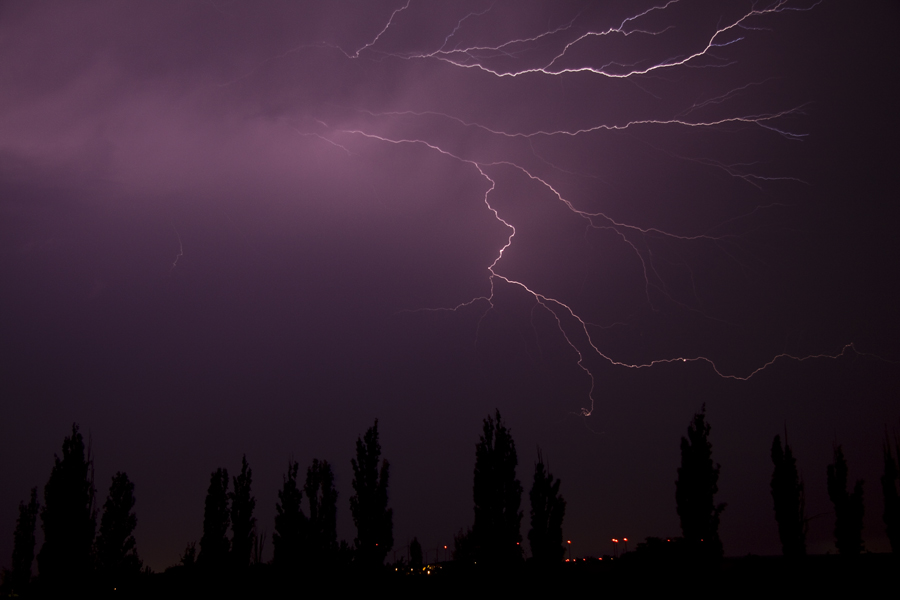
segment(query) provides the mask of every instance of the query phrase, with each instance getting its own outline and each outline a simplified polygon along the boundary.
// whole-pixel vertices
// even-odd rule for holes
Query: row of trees
[[[520,510],[522,488],[515,476],[517,461],[514,443],[498,412],[495,419],[488,417],[484,422],[483,433],[477,446],[474,479],[475,521],[471,529],[456,538],[455,559],[509,564],[521,559]],[[720,465],[713,462],[705,405],[694,415],[680,444],[681,464],[677,471],[675,499],[682,532],[679,548],[682,555],[703,558],[722,557],[723,549],[718,530],[725,503],[716,503]],[[771,490],[783,554],[792,557],[805,555],[808,520],[805,514],[804,486],[785,433],[784,445],[779,434],[774,437],[771,452],[774,469],[771,481]],[[566,503],[559,494],[560,482],[547,473],[539,451],[531,494],[531,529],[528,535],[535,561],[547,563],[559,562],[564,554],[561,526]],[[827,466],[827,489],[835,514],[835,543],[840,554],[851,555],[863,552],[863,482],[857,479],[851,491],[848,487],[848,467],[841,445],[834,444],[832,463]],[[884,446],[884,474],[881,479],[884,501],[884,520],[893,552],[900,552],[900,439],[895,439],[893,447],[886,435]]]
[[[49,586],[79,585],[93,577],[112,585],[139,574],[142,564],[135,547],[134,485],[123,471],[115,474],[111,482],[97,534],[93,461],[76,424],[72,426],[45,486],[43,506],[34,487],[27,502],[21,502],[15,531],[12,567],[4,576],[7,589],[14,592],[29,585],[35,553],[35,525],[40,515],[45,540],[37,556],[41,579]],[[314,458],[301,483],[298,463],[290,459],[278,497],[273,537],[275,567],[286,572],[352,563],[364,571],[378,570],[393,547],[393,511],[388,505],[389,461],[381,458],[377,421],[356,442],[350,507],[357,533],[352,548],[345,541],[338,544],[336,531],[337,493],[330,463]],[[474,524],[456,536],[453,556],[456,561],[505,566],[523,561],[521,497],[524,489],[516,476],[518,460],[513,437],[498,412],[485,418],[476,451],[473,487]],[[224,467],[212,472],[206,498],[199,556],[192,542],[183,554],[182,565],[207,571],[244,569],[261,558],[265,535],[257,534],[251,469],[244,455],[239,475],[230,479]],[[704,407],[693,418],[681,443],[681,464],[676,482],[676,507],[683,535],[680,546],[689,556],[718,557],[724,553],[717,529],[725,504],[715,503],[720,466],[714,463]],[[531,506],[528,538],[534,563],[546,565],[557,564],[564,558],[562,527],[567,502],[560,494],[560,480],[550,473],[539,449],[529,496]],[[804,556],[808,520],[805,514],[804,487],[786,433],[784,443],[776,434],[770,452],[774,467],[771,490],[784,555]],[[862,552],[863,481],[848,489],[848,469],[841,445],[835,445],[832,464],[827,466],[828,494],[834,506],[836,546],[842,555]],[[893,551],[900,552],[900,439],[884,445],[885,470],[881,482],[885,500],[884,519]],[[415,539],[410,546],[411,563],[421,563],[421,547]]]
[[[376,422],[356,443],[356,457],[351,460],[354,493],[350,500],[350,507],[357,533],[352,549],[344,541],[338,546],[336,530],[337,493],[330,463],[315,458],[307,470],[305,484],[298,482],[299,464],[289,460],[276,506],[273,565],[278,569],[292,571],[299,568],[316,570],[351,561],[358,570],[370,571],[379,569],[394,546],[392,509],[388,507],[389,462],[382,459]],[[454,557],[458,560],[495,564],[512,564],[523,559],[520,529],[523,514],[520,510],[522,487],[516,476],[517,456],[514,442],[498,411],[484,420],[482,437],[477,445],[474,483],[475,523],[467,533],[458,535]],[[262,537],[255,534],[254,499],[251,494],[252,472],[244,456],[240,475],[233,478],[234,491],[228,492],[228,473],[222,467],[212,473],[205,503],[203,535],[200,542],[200,553],[194,561],[194,545],[188,545],[182,564],[210,569],[244,569],[250,564],[252,550],[259,547]],[[559,493],[560,481],[549,474],[539,450],[531,493],[531,528],[528,535],[534,559],[541,563],[560,562],[563,556],[562,527],[566,501]],[[421,564],[421,546],[415,538],[410,545],[410,564]]]
[[[806,535],[809,522],[805,514],[804,484],[797,470],[795,459],[785,433],[785,443],[783,449],[779,435],[774,438],[771,455],[775,466],[771,486],[779,532],[784,556],[801,556],[806,554]],[[862,480],[856,480],[851,491],[848,487],[848,468],[841,444],[835,444],[833,448],[833,461],[827,467],[827,491],[834,508],[835,520],[835,544],[840,554],[849,555],[860,554],[864,549],[862,537],[864,509]],[[900,455],[900,440],[895,439],[893,448],[887,435],[883,446],[884,470],[881,480],[884,503],[883,519],[886,527],[886,533],[894,553],[900,552],[900,473],[897,466]]]
[[[331,466],[326,460],[313,459],[303,483],[298,480],[299,464],[290,459],[278,497],[273,538],[273,565],[280,570],[320,569],[351,560],[359,569],[368,570],[383,566],[384,558],[393,547],[393,512],[388,506],[389,461],[381,459],[377,420],[356,443],[356,456],[352,460],[354,493],[350,500],[350,507],[357,533],[352,552],[347,542],[337,543],[336,522],[338,495]],[[194,544],[189,545],[182,559],[182,565],[212,571],[229,570],[239,572],[260,559],[265,536],[257,534],[254,513],[256,501],[252,494],[252,471],[244,455],[240,474],[232,479],[233,491],[228,492],[229,480],[227,470],[221,467],[212,473],[205,502],[203,526],[199,555],[195,557]]]
[[[93,459],[76,424],[71,433],[63,442],[62,458],[57,457],[44,491],[44,505],[39,505],[37,487],[32,490],[30,501],[21,503],[15,533],[12,569],[5,576],[7,591],[23,590],[30,584],[35,553],[35,525],[40,514],[45,541],[37,556],[40,579],[48,587],[86,584],[93,580],[112,587],[139,574],[142,564],[135,547],[134,485],[124,472],[113,476],[97,536]],[[273,536],[273,566],[279,570],[318,569],[351,563],[360,570],[377,570],[393,547],[393,510],[388,506],[389,462],[381,456],[377,421],[356,442],[350,507],[357,533],[352,546],[336,540],[337,493],[331,464],[325,460],[314,459],[301,482],[299,464],[290,459],[278,496]],[[483,433],[477,446],[474,485],[475,523],[468,533],[457,537],[456,558],[505,565],[521,560],[521,485],[516,476],[517,456],[514,442],[498,411],[484,420]],[[189,544],[180,560],[184,567],[206,572],[239,571],[260,560],[266,535],[257,534],[256,500],[252,493],[253,471],[244,455],[239,473],[231,479],[225,467],[212,471],[204,505],[203,531],[198,552],[194,543]],[[563,556],[562,527],[566,502],[559,493],[560,483],[548,471],[539,450],[531,493],[531,528],[528,536],[535,561],[546,563],[560,562]],[[421,547],[416,539],[409,549],[414,562],[421,562]]]
[[[334,485],[334,478],[329,462],[315,459],[307,470],[305,484],[302,488],[298,487],[297,479],[299,467],[297,461],[289,461],[282,490],[278,492],[278,502],[276,506],[275,531],[273,537],[275,566],[290,568],[302,564],[316,565],[333,562],[338,550],[336,529],[337,495]],[[304,491],[308,500],[308,516],[303,512],[301,504]]]
[[[722,547],[718,532],[720,516],[726,505],[714,503],[720,467],[713,463],[709,439],[710,425],[705,421],[705,404],[695,416],[688,429],[688,436],[681,439],[681,465],[676,483],[676,507],[680,518],[684,544],[688,553],[711,556],[722,556]],[[795,458],[785,433],[784,445],[779,434],[774,437],[771,453],[774,469],[771,480],[771,490],[783,555],[791,557],[805,556],[808,519],[805,514],[804,484],[797,469]],[[864,508],[863,499],[863,480],[857,480],[851,492],[848,488],[848,468],[841,444],[834,444],[832,463],[827,466],[827,489],[835,514],[835,542],[839,553],[845,555],[860,554],[864,548],[862,537]],[[884,474],[881,479],[884,501],[884,520],[893,553],[900,553],[900,467],[900,440],[895,440],[893,449],[886,435],[884,446]]]
[[[95,583],[107,588],[116,587],[140,574],[142,565],[136,550],[133,533],[136,526],[134,485],[122,471],[113,477],[97,534],[93,459],[76,424],[64,440],[61,459],[58,455],[45,489],[43,506],[39,505],[37,488],[32,489],[29,502],[21,502],[14,537],[12,568],[4,573],[4,591],[16,594],[30,587],[35,556],[35,526],[39,514],[45,539],[38,555],[39,584],[47,590],[73,589]],[[340,551],[351,554],[345,542],[339,549],[336,539],[336,493],[332,469],[327,461],[314,460],[308,471],[302,491],[298,484],[298,464],[291,460],[278,498],[274,537],[275,565],[286,568],[333,564]],[[210,572],[245,569],[254,558],[259,563],[264,536],[257,535],[254,513],[256,501],[252,494],[252,471],[244,455],[240,473],[230,480],[226,469],[220,468],[212,473],[204,507],[203,533],[198,556],[194,543],[188,545],[181,564]],[[380,461],[377,422],[357,442],[356,458],[351,461],[354,475],[351,509],[358,533],[353,554],[356,563],[367,569],[381,564],[392,547],[392,510],[387,507],[388,460]],[[300,507],[304,491],[308,500],[308,514]]]
[[[497,566],[509,566],[523,560],[521,522],[524,515],[520,508],[523,489],[515,474],[518,463],[515,443],[498,410],[495,414],[484,419],[482,434],[477,445],[473,484],[474,520],[473,526],[455,537],[453,560]],[[565,552],[562,531],[566,502],[559,492],[561,482],[550,473],[539,449],[529,496],[531,505],[529,539],[533,560],[538,564],[549,565],[561,562]]]
[[[10,592],[15,593],[26,588],[32,579],[32,568],[35,556],[35,527],[39,514],[45,541],[36,557],[41,576],[47,587],[58,588],[81,584],[93,576],[110,585],[139,573],[142,563],[137,554],[133,534],[137,521],[134,511],[134,486],[125,472],[114,474],[103,508],[99,533],[97,535],[93,462],[88,444],[87,450],[77,425],[73,425],[72,432],[63,442],[62,457],[56,456],[49,480],[44,488],[44,503],[40,506],[36,488],[32,488],[29,502],[21,502],[14,535],[14,547],[11,570],[6,575],[4,582]]]

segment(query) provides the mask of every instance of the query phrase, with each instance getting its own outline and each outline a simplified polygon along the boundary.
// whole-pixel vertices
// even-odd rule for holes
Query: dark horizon
[[[851,479],[865,480],[865,545],[872,552],[886,552],[880,482],[883,438],[900,430],[900,335],[896,185],[900,7],[884,0],[859,9],[836,1],[776,2],[754,16],[749,3],[688,0],[666,3],[364,2],[334,5],[225,1],[135,5],[3,4],[0,15],[0,312],[3,480],[0,501],[0,566],[8,566],[18,503],[43,485],[73,421],[91,438],[100,503],[114,473],[125,470],[135,485],[138,552],[155,571],[174,564],[200,531],[209,473],[220,467],[236,473],[244,453],[253,469],[259,529],[271,532],[276,496],[288,461],[329,460],[337,479],[339,539],[354,539],[348,504],[355,441],[377,417],[384,457],[390,461],[396,547],[416,536],[426,550],[452,543],[454,533],[472,524],[472,467],[482,419],[499,408],[518,447],[520,480],[527,491],[539,446],[568,501],[564,530],[575,555],[607,555],[610,538],[679,535],[674,496],[679,442],[693,414],[706,404],[714,460],[720,464],[721,535],[726,556],[780,553],[769,487],[772,438],[786,431],[806,485],[810,553],[835,552],[825,472],[835,441],[845,449]]]

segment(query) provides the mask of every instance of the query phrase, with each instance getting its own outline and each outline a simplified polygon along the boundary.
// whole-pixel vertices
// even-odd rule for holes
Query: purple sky
[[[568,501],[565,531],[575,554],[611,553],[609,538],[678,535],[674,496],[679,440],[695,411],[706,402],[720,478],[721,533],[727,555],[780,552],[769,489],[771,439],[786,426],[807,486],[811,552],[834,551],[824,476],[834,439],[844,444],[852,476],[865,478],[867,549],[887,550],[881,515],[881,442],[885,427],[900,428],[897,207],[898,5],[887,1],[868,3],[864,11],[836,1],[759,4],[715,1],[629,2],[247,2],[5,3],[0,6],[0,446],[0,564],[8,564],[17,504],[35,484],[42,489],[73,420],[92,436],[101,503],[113,472],[125,469],[136,485],[139,552],[155,570],[175,563],[187,542],[199,540],[208,474],[221,465],[235,472],[245,452],[253,470],[259,528],[271,533],[277,491],[288,460],[328,459],[337,471],[340,537],[352,541],[350,460],[356,438],[378,417],[384,454],[392,463],[391,496],[398,550],[414,535],[431,549],[471,524],[474,451],[484,416],[499,407],[519,446],[519,476],[527,493],[539,444]]]

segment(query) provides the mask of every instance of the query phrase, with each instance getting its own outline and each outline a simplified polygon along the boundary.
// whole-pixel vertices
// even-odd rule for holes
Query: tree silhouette
[[[533,557],[536,562],[544,564],[552,564],[561,562],[564,556],[562,525],[566,504],[565,499],[559,495],[560,479],[553,480],[553,476],[545,467],[540,449],[538,452],[538,459],[535,465],[533,485],[530,492],[531,512],[531,528],[528,535]]]
[[[115,583],[123,579],[137,575],[140,571],[142,563],[137,554],[133,534],[138,519],[133,511],[134,503],[134,485],[125,473],[119,471],[113,478],[104,506],[96,548],[98,566],[101,576],[108,583]]]
[[[409,546],[409,566],[414,572],[419,573],[422,569],[424,565],[422,547],[416,537],[414,537]]]
[[[387,508],[388,500],[387,490],[389,475],[389,464],[387,460],[382,461],[379,469],[381,449],[378,439],[377,420],[367,431],[364,438],[358,438],[356,445],[356,458],[351,460],[354,476],[352,484],[355,493],[350,499],[351,512],[357,529],[357,536],[355,540],[356,560],[361,567],[368,569],[382,566],[386,555],[393,548],[393,532],[392,509]]]
[[[688,429],[688,438],[681,438],[681,466],[678,470],[678,478],[676,482],[676,506],[680,521],[685,545],[688,552],[695,556],[720,557],[724,553],[718,531],[720,515],[726,504],[714,504],[714,496],[718,491],[717,483],[721,465],[714,465],[711,456],[711,444],[709,440],[710,426],[705,420],[705,403],[700,412],[696,413]]]
[[[39,506],[37,498],[37,487],[31,489],[30,499],[28,503],[20,502],[19,507],[19,512],[14,533],[14,544],[11,569],[8,582],[13,592],[18,593],[26,589],[31,580],[35,546],[35,527]]]
[[[252,547],[251,564],[255,566],[263,564],[263,557],[267,534],[264,529],[261,533],[254,530],[252,540]]]
[[[287,472],[283,479],[283,485],[282,490],[278,492],[278,500],[276,507],[275,528],[272,539],[274,551],[273,561],[275,565],[281,568],[296,568],[300,564],[307,527],[307,519],[302,511],[301,504],[302,494],[297,485],[298,462],[291,460],[288,464]]]
[[[476,447],[476,458],[473,489],[475,518],[470,538],[475,560],[496,564],[510,564],[521,560],[522,555],[520,526],[523,514],[520,510],[522,487],[516,476],[517,458],[515,444],[508,429],[503,424],[499,410],[496,410],[496,421],[490,416],[484,419],[483,432]]]
[[[900,470],[898,466],[900,462],[900,440],[895,439],[896,457],[893,452],[886,432],[883,448],[884,462],[884,470],[881,480],[884,502],[883,518],[886,528],[886,533],[891,545],[893,554],[900,553],[900,491],[898,491],[898,483],[900,483]]]
[[[771,457],[774,464],[774,469],[771,481],[771,491],[774,503],[774,509],[784,556],[801,556],[806,554],[806,531],[807,525],[805,517],[804,486],[798,474],[791,448],[787,443],[787,435],[783,449],[780,436],[776,435],[771,450]]]
[[[180,564],[184,567],[190,569],[194,567],[196,563],[196,545],[193,541],[187,544],[185,549],[180,560]]]
[[[306,482],[304,488],[309,504],[309,517],[307,543],[306,560],[312,564],[319,564],[332,562],[338,549],[336,527],[337,501],[338,495],[334,485],[334,476],[329,463],[325,460],[314,459],[307,472]],[[387,471],[384,470],[384,485],[387,486]]]
[[[230,521],[230,516],[228,502],[228,474],[226,469],[220,468],[211,474],[210,482],[204,508],[203,533],[200,542],[200,552],[197,558],[198,564],[208,568],[221,568],[225,566],[229,555],[230,543],[226,536]]]
[[[452,559],[457,562],[466,563],[472,563],[476,558],[476,551],[474,547],[474,542],[471,528],[464,531],[461,527],[458,533],[454,535],[454,547],[452,553]]]
[[[847,491],[848,469],[841,445],[834,444],[833,463],[827,466],[827,485],[829,497],[834,506],[835,514],[835,540],[839,553],[843,555],[856,555],[863,551],[862,531],[864,510],[863,499],[863,480],[857,480],[852,493]]]
[[[53,586],[70,585],[84,580],[91,571],[92,549],[96,527],[96,514],[94,507],[93,465],[89,448],[86,455],[83,437],[78,430],[77,424],[72,425],[72,435],[64,439],[61,459],[56,455],[51,475],[44,489],[44,505],[40,512],[44,534],[44,543],[37,557],[41,579]]]
[[[239,569],[246,569],[250,563],[253,548],[256,520],[253,514],[256,503],[255,498],[251,495],[252,473],[244,454],[240,474],[233,478],[234,490],[228,495],[231,502],[231,520],[232,534],[231,550],[232,564]]]

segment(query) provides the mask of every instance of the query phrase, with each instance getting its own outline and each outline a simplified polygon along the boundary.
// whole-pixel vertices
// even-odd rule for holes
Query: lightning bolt
[[[176,267],[180,258],[183,256],[183,245],[182,240],[179,233],[177,229],[173,226],[174,231],[178,240],[179,248],[178,252],[175,257],[170,269],[170,274]]]
[[[407,0],[407,2],[401,7],[394,10],[383,28],[372,40],[361,47],[351,55],[347,55],[351,58],[359,58],[360,53],[375,45],[382,36],[386,33],[393,23],[396,16],[400,13],[408,9],[412,0]]]
[[[845,344],[838,353],[800,356],[784,353],[778,354],[762,365],[744,375],[723,372],[712,359],[703,356],[663,358],[643,363],[628,363],[614,359],[599,348],[588,328],[593,325],[580,317],[573,308],[561,300],[546,295],[530,287],[524,282],[510,278],[497,271],[498,266],[506,250],[512,246],[516,231],[515,226],[504,219],[490,201],[490,195],[496,188],[497,182],[487,174],[486,169],[503,165],[515,168],[552,191],[569,210],[587,220],[592,228],[615,230],[625,243],[632,247],[644,266],[645,284],[651,286],[647,273],[648,265],[636,245],[625,236],[619,228],[637,231],[644,234],[654,233],[680,240],[721,239],[708,235],[684,236],[670,233],[654,228],[642,228],[614,221],[601,213],[589,213],[579,210],[566,200],[547,182],[514,163],[502,162],[485,164],[460,157],[426,141],[414,139],[392,139],[356,130],[342,130],[343,134],[356,135],[386,143],[422,145],[442,155],[473,167],[489,186],[483,197],[485,205],[498,221],[508,228],[510,232],[506,242],[499,250],[493,262],[488,266],[490,285],[490,294],[477,297],[451,308],[421,309],[408,312],[427,311],[454,311],[471,306],[480,301],[486,303],[488,307],[482,314],[480,322],[494,306],[495,283],[499,281],[521,289],[534,298],[537,305],[544,309],[554,318],[559,332],[567,344],[577,355],[577,365],[590,380],[590,406],[581,408],[582,416],[590,416],[594,410],[596,381],[595,373],[585,365],[585,348],[580,348],[564,323],[564,318],[573,321],[577,330],[582,334],[591,352],[612,366],[633,369],[645,369],[660,365],[674,363],[706,363],[716,375],[724,379],[746,381],[782,359],[803,362],[813,359],[837,359],[851,352],[861,355],[852,343]],[[597,225],[592,220],[596,217],[601,217],[609,223]]]
[[[724,370],[708,357],[699,355],[662,358],[636,363],[620,361],[602,349],[595,332],[602,327],[585,319],[564,299],[548,295],[524,281],[502,273],[504,254],[513,246],[518,230],[491,200],[499,185],[497,173],[511,172],[525,178],[539,193],[547,193],[566,211],[583,222],[586,230],[601,230],[616,236],[640,261],[648,306],[653,307],[652,288],[683,308],[697,311],[671,295],[658,269],[650,241],[666,241],[680,244],[709,243],[738,260],[728,249],[740,234],[728,233],[730,226],[774,205],[762,205],[701,232],[684,233],[626,223],[603,212],[580,209],[551,179],[514,157],[482,157],[498,150],[478,150],[466,155],[427,135],[404,136],[383,132],[417,122],[438,119],[462,131],[474,131],[496,141],[527,144],[534,158],[563,174],[575,174],[539,157],[532,142],[536,140],[579,138],[651,128],[690,129],[727,132],[736,128],[753,128],[790,142],[801,142],[806,135],[782,124],[803,113],[804,104],[773,111],[745,112],[712,118],[697,117],[705,111],[728,109],[731,102],[769,80],[743,84],[714,97],[697,100],[683,110],[668,117],[631,119],[617,123],[599,122],[575,128],[516,130],[492,126],[436,110],[401,110],[386,112],[356,109],[364,125],[330,127],[319,119],[315,130],[294,129],[301,135],[315,137],[351,155],[350,146],[363,142],[417,147],[465,166],[486,183],[482,202],[493,218],[507,229],[506,239],[487,268],[488,292],[451,307],[421,308],[408,312],[457,311],[482,306],[476,333],[476,343],[483,320],[495,308],[497,285],[512,286],[528,295],[537,307],[551,316],[561,337],[576,355],[576,363],[589,381],[588,403],[579,413],[589,417],[595,409],[598,379],[596,360],[613,367],[640,370],[671,363],[704,363],[718,378],[747,381],[780,361],[835,360],[852,353],[863,355],[849,342],[837,352],[806,355],[779,353],[761,365],[740,374]],[[462,70],[476,70],[498,80],[530,76],[558,80],[567,74],[635,82],[680,69],[725,69],[735,63],[717,56],[718,50],[741,43],[747,35],[765,28],[757,24],[765,18],[790,11],[811,12],[822,0],[795,7],[787,0],[776,0],[765,5],[757,3],[717,26],[688,51],[669,55],[656,61],[639,60],[629,64],[592,55],[596,65],[585,58],[589,43],[606,38],[659,37],[676,27],[643,22],[679,7],[684,0],[669,0],[646,8],[604,29],[584,29],[579,13],[559,25],[530,36],[515,36],[498,43],[463,43],[467,30],[495,10],[495,3],[461,17],[436,41],[434,50],[401,52],[381,50],[382,42],[393,34],[391,30],[409,25],[412,0],[408,0],[393,11],[375,35],[351,53],[337,48],[346,60],[388,60],[434,62]],[[754,164],[667,153],[674,158],[715,169],[758,188],[775,183],[804,183],[795,177],[754,172]],[[533,58],[539,49],[556,46],[547,58]],[[336,46],[323,43],[296,47],[324,48]],[[533,64],[514,68],[509,65],[526,62]]]

